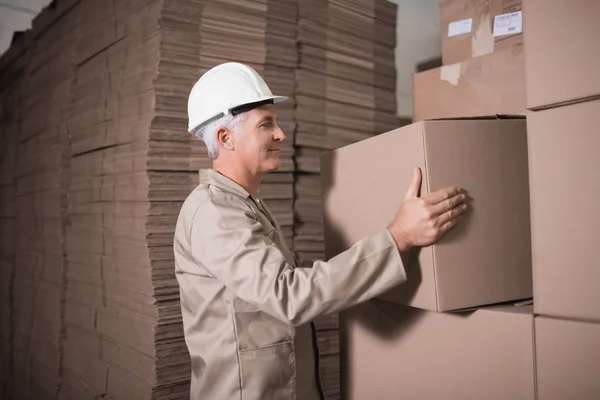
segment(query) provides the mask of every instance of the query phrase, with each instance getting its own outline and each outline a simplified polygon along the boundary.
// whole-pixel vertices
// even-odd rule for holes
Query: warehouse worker
[[[177,222],[174,242],[175,270],[180,287],[181,305],[186,342],[191,358],[191,398],[204,400],[317,399],[322,396],[316,370],[317,357],[314,327],[311,321],[320,316],[333,313],[368,300],[404,282],[406,277],[401,255],[414,246],[429,246],[455,226],[466,207],[462,190],[449,188],[418,198],[421,181],[420,171],[416,168],[412,181],[395,217],[388,226],[328,261],[316,261],[310,269],[297,265],[273,214],[257,193],[265,173],[278,169],[280,145],[285,136],[277,124],[276,104],[288,98],[273,95],[264,80],[251,67],[237,63],[225,63],[206,72],[192,88],[188,99],[189,130],[204,141],[214,168],[200,171],[200,183],[184,202]]]

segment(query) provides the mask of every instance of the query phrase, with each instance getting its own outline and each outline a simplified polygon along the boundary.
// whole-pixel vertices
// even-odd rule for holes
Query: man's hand
[[[433,244],[458,224],[460,217],[467,211],[467,205],[465,204],[466,196],[461,189],[454,187],[445,188],[422,197],[418,197],[422,179],[420,168],[415,168],[408,190],[394,220],[388,227],[400,251],[405,251],[415,246],[425,246]]]

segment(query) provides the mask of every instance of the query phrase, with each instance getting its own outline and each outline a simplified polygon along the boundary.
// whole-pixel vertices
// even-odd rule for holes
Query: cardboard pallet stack
[[[165,46],[161,62],[164,68],[158,82],[158,90],[167,90],[170,97],[167,101],[173,102],[172,89],[176,84],[179,99],[165,107],[153,129],[161,132],[156,134],[156,154],[164,154],[170,150],[161,145],[167,133],[177,131],[178,141],[184,140],[191,149],[182,167],[173,167],[190,171],[211,167],[211,163],[203,143],[187,133],[187,114],[181,112],[186,110],[189,90],[202,73],[222,62],[237,61],[248,63],[263,75],[273,91],[292,97],[294,69],[296,65],[295,38],[295,4],[287,2],[269,3],[219,0],[199,2],[183,16],[169,16],[183,13],[180,4],[165,5],[162,19],[163,43],[173,42],[170,48]],[[281,224],[290,243],[292,238],[293,165],[292,158],[294,124],[292,116],[293,101],[279,105],[279,123],[288,137],[282,144],[281,157],[283,162],[279,172],[267,176],[261,188],[261,197],[267,201]],[[190,46],[182,47],[182,41],[172,42],[175,38],[187,39]],[[173,63],[176,57],[185,57],[186,62]],[[177,23],[182,17],[186,23],[185,30]],[[240,21],[244,21],[245,29],[239,29]],[[161,166],[165,163],[157,159]],[[190,16],[197,17],[193,21]]]
[[[394,52],[395,40],[396,4],[379,0],[360,2],[335,0],[326,2],[318,1],[299,1],[298,37],[299,67],[296,73],[296,88],[295,97],[297,105],[294,116],[297,124],[295,161],[297,173],[295,212],[295,227],[294,248],[300,260],[323,259],[323,238],[319,172],[319,157],[322,152],[362,140],[397,126],[398,120],[396,116]]]
[[[150,127],[148,158],[146,167],[150,178],[150,213],[147,220],[150,235],[147,240],[152,256],[148,262],[154,274],[153,281],[159,316],[173,326],[165,340],[164,354],[158,356],[157,368],[163,357],[172,357],[165,367],[165,373],[156,375],[162,384],[182,383],[181,389],[189,390],[190,366],[182,330],[178,286],[174,275],[172,246],[176,220],[182,203],[198,182],[198,170],[212,167],[204,143],[187,133],[187,97],[191,88],[201,74],[219,63],[235,60],[248,63],[265,75],[273,91],[292,97],[295,60],[294,37],[295,27],[288,24],[295,19],[293,3],[241,2],[240,1],[192,1],[182,6],[182,2],[168,1],[163,3],[159,20],[160,38],[160,58],[154,88],[156,97],[155,114]],[[270,175],[262,186],[260,195],[273,210],[291,242],[292,206],[293,194],[292,177],[293,165],[284,158],[291,160],[292,145],[284,143],[281,156],[283,160],[281,172]],[[283,129],[293,133],[292,104],[287,104],[279,112],[279,122]],[[280,37],[275,37],[273,29],[283,26]],[[240,29],[241,20],[245,22],[244,29]]]
[[[600,187],[597,172],[600,168],[600,131],[598,127],[598,115],[600,111],[600,76],[597,71],[600,60],[599,36],[600,3],[590,0],[548,2],[537,0],[523,0],[525,34],[525,68],[527,84],[527,108],[533,111],[527,115],[531,201],[536,361],[538,399],[591,399],[600,397],[600,385],[596,372],[600,367],[600,300],[598,288],[600,272],[594,251],[600,243],[599,236],[593,227],[600,223],[600,211],[597,206],[600,195]]]
[[[185,398],[189,375],[179,373],[189,361],[180,342],[182,327],[169,312],[169,296],[173,289],[167,286],[173,273],[152,264],[153,260],[164,258],[163,252],[156,250],[156,242],[163,243],[161,215],[168,213],[169,204],[153,204],[152,200],[169,200],[190,187],[189,179],[166,173],[147,172],[149,131],[154,115],[155,94],[152,83],[157,73],[160,38],[158,27],[161,4],[155,1],[118,1],[108,5],[92,0],[83,0],[77,8],[83,27],[77,44],[69,130],[71,138],[71,161],[68,203],[70,224],[67,234],[67,252],[69,264],[66,310],[66,332],[63,398],[92,398],[104,395],[114,398],[142,399],[153,398]]]
[[[249,64],[264,76],[272,91],[290,97],[289,101],[278,106],[278,123],[287,136],[281,146],[281,167],[279,171],[268,175],[260,189],[260,196],[266,201],[281,225],[288,240],[292,245],[293,204],[293,136],[294,132],[293,109],[294,74],[297,61],[295,38],[296,4],[288,1],[279,2],[226,0],[192,1],[185,7],[179,2],[168,2],[164,4],[160,22],[161,30],[161,57],[156,85],[157,95],[157,116],[151,128],[151,157],[149,161],[149,169],[193,172],[194,186],[197,182],[197,170],[213,166],[203,142],[187,133],[187,97],[191,88],[199,77],[209,69],[223,62],[236,61]]]
[[[28,37],[21,33],[14,36],[10,49],[0,59],[0,85],[1,89],[0,98],[0,154],[0,304],[0,398],[11,398],[13,382],[13,359],[14,353],[12,343],[13,333],[13,294],[12,289],[15,270],[15,240],[14,236],[16,219],[15,204],[15,175],[17,143],[22,115],[21,108],[25,73]]]
[[[312,221],[302,255],[322,256],[322,233],[319,201],[320,189],[316,153],[362,139],[395,124],[393,49],[395,10],[382,1],[367,4],[331,1],[324,16],[309,10],[304,40],[297,41],[298,18],[296,2],[222,0],[206,1],[116,1],[109,4],[95,0],[58,0],[37,16],[26,47],[31,60],[23,61],[22,100],[9,122],[2,113],[3,139],[13,140],[16,176],[1,175],[2,229],[12,232],[2,239],[2,320],[8,327],[1,336],[11,343],[1,348],[8,357],[18,398],[86,399],[102,396],[118,399],[187,398],[191,372],[182,329],[178,289],[173,271],[172,236],[181,203],[197,183],[197,169],[211,166],[203,143],[187,133],[186,99],[193,82],[208,68],[228,60],[244,61],[261,72],[273,91],[291,98],[279,108],[279,124],[287,135],[281,151],[282,169],[266,178],[260,193],[275,214],[292,246],[293,242],[295,173],[299,159],[303,163],[299,197],[302,219]],[[321,370],[328,398],[339,398],[337,316],[329,316],[318,320]],[[303,123],[303,140],[296,142],[297,123]],[[19,104],[3,91],[2,104]],[[13,243],[5,238],[14,236],[15,268],[11,267]],[[306,83],[317,76],[322,88]],[[305,54],[304,66],[298,70],[299,54]],[[301,143],[299,158],[293,158],[297,143]],[[329,38],[324,46],[319,37],[322,33]],[[357,27],[364,27],[348,40]],[[375,52],[369,43],[378,42]]]
[[[296,170],[294,216],[294,250],[300,262],[309,262],[325,258],[324,246],[319,157],[321,153],[362,140],[397,126],[395,90],[396,78],[394,63],[396,5],[390,2],[377,0],[364,2],[341,0],[326,1],[299,1],[298,36],[299,65],[296,73],[295,110],[294,115],[297,126],[295,141],[295,154]],[[328,398],[340,398],[339,375],[339,339],[337,315],[330,315],[316,320],[320,356],[320,370],[324,391]]]
[[[13,358],[14,378],[14,396],[21,398],[49,398],[57,395],[61,381],[63,320],[66,261],[64,254],[66,211],[66,170],[68,166],[68,138],[66,132],[66,123],[72,77],[71,63],[72,47],[77,20],[71,16],[55,17],[64,14],[67,10],[56,6],[34,18],[29,36],[27,59],[20,103],[21,121],[17,137],[15,206],[16,220],[14,235],[16,242],[16,263],[12,291],[13,302],[12,337],[13,354],[20,355]]]

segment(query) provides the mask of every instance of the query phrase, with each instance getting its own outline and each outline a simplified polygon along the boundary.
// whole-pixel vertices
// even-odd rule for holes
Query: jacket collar
[[[212,169],[204,169],[199,171],[199,180],[200,184],[213,185],[217,187],[222,190],[235,194],[239,195],[245,199],[252,196],[240,185],[233,180],[218,172]]]

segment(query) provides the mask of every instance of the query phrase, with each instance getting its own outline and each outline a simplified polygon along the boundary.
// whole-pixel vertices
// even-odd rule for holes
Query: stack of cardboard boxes
[[[473,120],[446,120],[419,122],[337,150],[322,157],[326,249],[328,258],[340,253],[362,238],[385,228],[393,219],[408,187],[413,166],[420,167],[424,177],[421,196],[451,185],[467,188],[470,199],[470,211],[459,227],[432,246],[409,252],[404,258],[407,282],[385,293],[379,293],[378,299],[344,313],[342,320],[342,393],[345,398],[391,398],[400,393],[408,398],[485,398],[490,392],[499,398],[529,399],[534,390],[533,367],[533,316],[531,306],[492,308],[492,304],[521,302],[532,297],[531,246],[530,240],[526,126],[524,120],[477,119]],[[465,311],[489,305],[484,311]]]
[[[154,377],[154,335],[143,333],[145,329],[157,329],[151,277],[148,264],[145,223],[149,180],[145,170],[147,147],[147,129],[153,116],[152,77],[156,67],[158,42],[150,27],[157,22],[158,8],[141,2],[131,3],[120,1],[102,5],[95,1],[85,0],[78,3],[71,13],[79,16],[78,32],[73,39],[76,48],[72,63],[74,72],[67,129],[71,144],[68,195],[67,199],[69,224],[67,228],[66,249],[68,268],[66,280],[64,358],[60,396],[65,399],[90,398],[104,393],[112,397],[142,398],[150,395]]]
[[[298,0],[297,40],[299,63],[295,76],[296,84],[294,117],[297,128],[295,136],[295,155],[294,250],[301,263],[324,259],[324,242],[319,157],[323,152],[366,139],[377,133],[397,127],[395,91],[396,73],[394,65],[395,32],[397,5],[386,0],[353,1],[349,0]],[[328,315],[315,321],[319,348],[320,372],[325,394],[328,399],[340,398],[339,371],[339,336],[337,315]]]
[[[600,181],[597,174],[600,169],[600,129],[597,122],[600,109],[600,47],[597,42],[600,37],[600,3],[593,0],[559,1],[526,0],[523,5],[524,21],[527,30],[525,39],[527,94],[527,107],[532,111],[527,117],[530,179],[534,301],[537,387],[539,399],[594,399],[600,397],[600,382],[597,378],[600,367],[600,271],[595,249],[600,245],[600,237],[596,228],[600,223]]]
[[[13,234],[16,246],[16,266],[12,284],[14,317],[12,321],[13,356],[14,378],[14,388],[24,398],[46,398],[55,394],[60,385],[60,374],[62,366],[62,347],[66,262],[65,251],[66,203],[67,183],[65,179],[69,163],[67,125],[72,77],[71,65],[75,39],[74,30],[77,25],[77,18],[75,14],[66,15],[71,5],[64,2],[63,7],[53,6],[51,11],[37,16],[32,22],[25,68],[21,83],[21,94],[16,107],[20,112],[20,124],[16,138],[15,195],[16,228]],[[61,17],[50,18],[50,13]]]
[[[280,146],[281,167],[276,173],[268,175],[261,186],[259,195],[266,201],[280,224],[291,248],[293,235],[293,174],[294,170],[293,149],[295,126],[293,115],[294,105],[293,97],[295,84],[294,78],[298,60],[296,45],[297,4],[293,1],[263,2],[249,2],[241,0],[204,1],[198,8],[201,14],[195,40],[191,41],[195,45],[200,68],[195,71],[195,79],[212,67],[227,61],[236,61],[246,63],[254,68],[264,77],[272,92],[289,97],[289,100],[278,105],[278,124],[287,136]],[[195,155],[194,160],[204,160],[203,164],[195,167],[212,167],[208,158]],[[193,140],[193,149],[205,148],[204,144],[198,140]],[[185,103],[179,109],[185,109]],[[191,88],[193,81],[187,89]]]
[[[323,258],[323,235],[319,172],[319,157],[323,151],[333,149],[371,137],[377,132],[385,131],[397,126],[395,91],[394,47],[395,43],[396,5],[385,0],[371,0],[363,2],[310,0],[299,2],[298,37],[299,67],[296,72],[295,111],[294,115],[297,126],[295,160],[298,173],[295,187],[296,199],[294,206],[296,222],[294,228],[294,249],[299,259],[311,261]]]
[[[600,394],[596,371],[600,368],[600,311],[598,297],[598,269],[593,250],[600,243],[594,227],[600,223],[597,207],[600,190],[596,176],[600,154],[595,116],[600,110],[600,80],[597,74],[600,3],[590,0],[546,2],[542,0],[492,1],[449,0],[441,5],[444,67],[415,74],[415,123],[324,155],[321,160],[327,258],[332,257],[366,236],[385,227],[393,219],[408,185],[413,165],[423,170],[421,196],[451,184],[467,189],[471,209],[461,225],[436,244],[404,255],[407,282],[367,303],[344,312],[342,322],[342,392],[345,398],[510,399],[596,399]]]
[[[199,77],[209,69],[219,64],[230,61],[243,62],[253,67],[264,77],[273,92],[290,97],[289,101],[278,105],[278,123],[288,137],[280,146],[282,165],[278,172],[267,176],[260,190],[261,197],[268,201],[291,247],[293,234],[293,137],[295,129],[293,114],[294,73],[297,64],[296,37],[296,4],[290,1],[272,2],[248,2],[237,0],[215,0],[211,1],[199,1],[188,7],[182,7],[180,2],[165,1],[159,22],[161,57],[154,89],[157,97],[156,114],[151,126],[148,168],[152,170],[186,172],[192,175],[192,190],[198,182],[197,170],[213,167],[206,148],[202,141],[188,133],[187,101],[190,90]],[[173,225],[179,206],[170,215]]]
[[[1,134],[0,139],[0,239],[0,305],[0,397],[8,398],[9,390],[13,383],[13,348],[12,343],[14,315],[12,285],[15,272],[15,239],[14,235],[16,218],[15,207],[15,174],[17,142],[19,134],[21,115],[21,103],[23,78],[26,64],[25,52],[28,42],[28,35],[20,34],[14,38],[12,44],[0,61],[0,130]]]
[[[442,58],[443,66],[414,75],[414,121],[442,118],[469,117],[502,114],[516,115],[525,113],[525,90],[522,11],[521,0],[478,0],[472,1],[450,0],[440,4],[440,24],[442,36]]]

